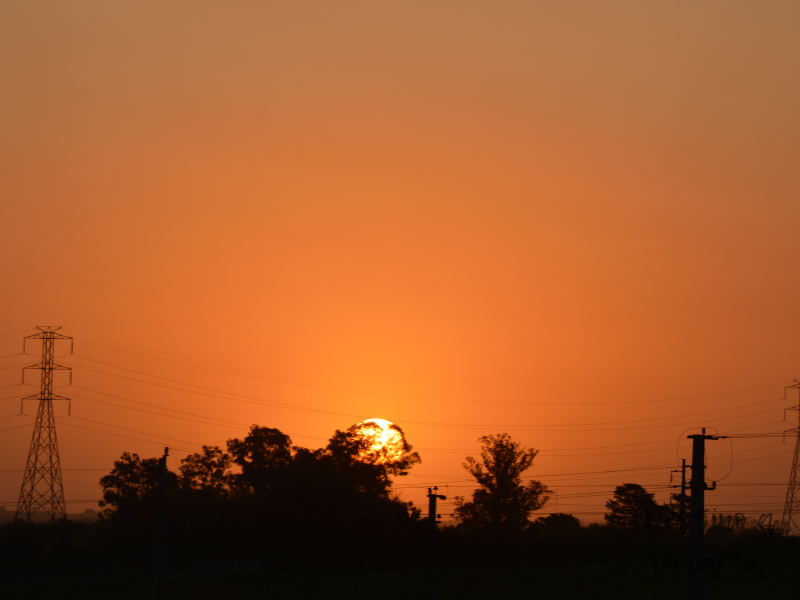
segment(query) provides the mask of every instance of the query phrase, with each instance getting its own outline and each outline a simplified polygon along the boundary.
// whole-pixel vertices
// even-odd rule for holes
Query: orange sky
[[[478,452],[477,437],[503,431],[542,451],[530,474],[559,491],[559,509],[596,519],[615,484],[640,482],[666,501],[669,471],[689,456],[688,426],[777,431],[788,401],[749,406],[783,398],[783,386],[800,376],[798,307],[800,116],[800,6],[794,2],[338,2],[4,3],[0,10],[0,161],[3,289],[0,333],[56,324],[75,337],[74,378],[72,416],[58,421],[67,500],[99,499],[97,480],[110,465],[125,450],[153,457],[166,445],[222,444],[254,423],[290,431],[295,443],[313,447],[361,418],[380,417],[400,424],[424,461],[398,484],[404,497],[422,503],[425,485],[449,485],[448,496],[470,492],[462,458]],[[786,483],[792,448],[759,439],[734,441],[735,463],[724,483]],[[0,502],[16,503],[31,432],[30,426],[0,432]],[[720,488],[708,502],[719,510],[781,513],[786,485]],[[155,356],[158,352],[266,374],[257,379],[125,353],[107,345]],[[0,389],[0,430],[27,424],[16,397],[36,389]],[[731,446],[727,441],[709,445],[710,480],[729,472]],[[182,411],[239,424],[222,427],[132,410]],[[144,384],[141,380],[186,388],[150,375],[223,391],[226,399]],[[20,351],[22,333],[0,337],[0,357]],[[0,369],[0,387],[19,382],[19,369]],[[31,357],[5,357],[0,367],[29,363]],[[69,512],[95,505],[75,502]]]

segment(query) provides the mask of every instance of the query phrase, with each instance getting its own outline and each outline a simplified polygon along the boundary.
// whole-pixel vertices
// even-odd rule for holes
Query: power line
[[[585,472],[562,474],[551,474],[537,475],[537,477],[550,477],[565,476],[606,473],[629,472],[652,470],[661,470],[665,466],[655,466],[653,467],[642,467],[636,468]],[[200,444],[176,439],[131,429],[80,417],[72,416],[71,419],[77,419],[123,430],[165,439],[172,441],[177,441],[181,443],[186,443],[198,446],[203,446]],[[120,435],[107,432],[92,430],[102,433],[106,433],[110,435]],[[142,441],[149,441],[153,444],[152,440],[139,440]],[[79,426],[63,423],[75,427]],[[84,430],[89,428],[82,427]],[[121,437],[130,437],[128,436],[120,436]]]
[[[141,431],[93,420],[73,415],[72,414],[71,419],[76,419],[119,429],[136,433],[164,439],[171,441],[176,441],[180,443],[184,443],[200,447],[203,445],[198,443],[168,437]]]
[[[26,397],[28,393],[26,392],[27,393],[19,394],[5,398],[0,399],[0,402],[11,400],[14,400]]]
[[[785,486],[785,483],[773,483],[764,482],[760,483],[728,483],[723,487],[740,487],[761,486]]]
[[[155,415],[170,418],[191,422],[208,425],[238,429],[242,427],[248,427],[244,424],[239,424],[217,423],[190,418],[178,415],[172,415],[134,407],[130,407],[119,404],[87,397],[75,394],[71,394],[73,398],[78,398],[94,402],[116,407]]]
[[[65,426],[76,428],[103,434],[145,442],[159,445],[159,446],[163,445],[163,442],[158,442],[151,440],[147,440],[130,436],[94,429],[73,424],[72,423],[62,422],[61,424]],[[171,448],[191,453],[196,452],[196,449],[191,449],[174,446],[171,446]]]
[[[782,386],[786,383],[778,383],[735,390],[688,396],[627,401],[584,402],[570,403],[562,402],[544,403],[488,401],[432,397],[423,395],[409,395],[352,389],[341,386],[310,381],[292,377],[274,375],[247,369],[238,369],[261,374],[259,376],[249,375],[229,370],[238,368],[153,350],[88,334],[80,334],[115,343],[149,351],[225,368],[220,369],[201,366],[152,355],[109,346],[88,340],[80,340],[87,343],[116,350],[159,360],[236,375],[260,379],[280,383],[325,389],[341,392],[407,399],[416,399],[430,401],[500,405],[541,406],[577,406],[619,404],[627,404],[675,401],[718,396]]]
[[[121,408],[143,412],[207,425],[227,427],[231,428],[248,427],[243,423],[236,423],[193,413],[186,413],[182,411],[175,411],[205,419],[221,421],[223,423],[211,423],[174,415],[165,414],[147,410],[128,407],[114,403],[78,395],[72,394],[72,398],[80,398]],[[637,450],[603,453],[575,454],[548,454],[544,457],[574,457],[585,456],[626,454],[648,452],[659,452],[669,450],[667,448],[647,450]],[[175,410],[161,406],[112,395],[79,386],[71,386],[89,391],[151,406],[168,410]],[[464,452],[469,453],[473,451],[465,450],[442,450],[431,448],[417,448],[421,451],[459,453]],[[313,439],[326,440],[317,436],[311,436],[289,432],[285,432],[295,437],[303,437]],[[620,446],[636,446],[645,444],[630,444]],[[666,440],[662,442],[651,442],[646,444],[669,442]],[[540,452],[551,452],[545,449]]]
[[[241,424],[203,415],[199,415],[195,413],[191,413],[167,407],[128,398],[75,385],[71,385],[70,387],[87,391],[122,400],[169,411],[196,417],[219,421],[223,423],[234,425],[241,425]],[[75,396],[87,399],[97,401],[97,400],[92,399],[81,396]],[[133,407],[125,407],[129,409]]]
[[[27,361],[26,363],[22,363],[17,365],[13,365],[2,367],[0,367],[0,370],[4,370],[8,369],[24,367],[27,366]]]
[[[70,472],[91,471],[109,471],[109,468],[80,468],[78,469],[62,469],[62,472]],[[1,469],[0,473],[7,472],[24,472],[24,469]]]
[[[203,415],[199,415],[165,407],[121,397],[78,386],[70,386],[77,388],[112,397],[153,407],[159,408],[197,417],[211,421],[221,421],[218,423],[198,420],[178,415],[171,415],[134,407],[130,407],[119,404],[87,397],[75,394],[71,394],[73,398],[79,398],[120,408],[142,412],[201,424],[231,428],[249,428],[248,424],[227,421]],[[312,436],[288,432],[283,432],[295,437],[306,438],[321,440],[327,440],[318,436]]]
[[[125,376],[89,368],[84,366],[74,365],[87,371],[94,372],[141,383],[194,394],[247,403],[278,408],[338,416],[343,416],[360,419],[365,419],[364,415],[356,415],[331,411],[286,405],[253,397],[230,393],[221,391],[225,396],[181,388],[135,378]],[[213,391],[220,391],[192,384],[177,382],[187,385]],[[147,375],[152,377],[158,377],[156,376]]]
[[[0,432],[11,431],[9,430],[19,429],[23,427],[26,427],[30,425],[30,423],[25,424],[13,427],[0,430]],[[23,416],[30,417],[30,415],[20,415]]]
[[[786,422],[782,420],[777,421],[773,421],[766,423],[751,426],[730,430],[730,432],[724,435],[731,435],[732,432],[749,430],[750,429],[754,429],[759,427],[763,427],[769,425]],[[758,437],[766,435],[773,432],[768,432],[767,434],[761,433],[751,434],[755,437]]]
[[[297,378],[265,374],[259,375],[253,375],[245,373],[238,373],[232,370],[222,369],[193,364],[114,347],[87,340],[80,340],[90,344],[128,353],[191,367],[197,368],[244,377],[285,384],[348,393],[405,399],[416,399],[430,401],[506,405],[537,405],[537,403],[467,400],[436,398],[423,396],[395,394],[391,393],[360,390],[302,380]],[[82,358],[91,359],[81,356]]]
[[[86,370],[124,379],[155,386],[224,399],[257,404],[290,410],[363,419],[364,415],[357,415],[311,408],[265,400],[260,398],[225,391],[159,376],[76,355],[79,358],[138,374],[216,393],[210,393],[176,387],[98,370],[78,365],[73,365]],[[520,427],[502,424],[484,424],[476,425],[418,421],[403,419],[403,423],[429,426],[468,429],[485,429],[491,427],[498,427],[520,432],[551,432],[559,430]],[[611,431],[679,426],[689,423],[673,423],[669,424],[633,427],[613,428],[575,429],[565,429],[564,431],[580,432],[585,431]],[[773,412],[769,410],[730,417],[721,417],[716,420],[725,420],[741,418]],[[550,425],[547,427],[572,427],[567,425]],[[685,418],[680,416],[662,418],[668,419]],[[224,397],[218,394],[227,394]],[[699,422],[694,420],[691,424]]]
[[[99,502],[103,499],[98,499],[100,500],[68,500],[64,501],[68,504],[73,503],[90,503]],[[4,502],[0,502],[0,505],[14,505],[17,503],[15,502],[8,501]]]
[[[228,421],[204,415],[200,415],[166,407],[162,405],[153,404],[125,397],[119,396],[80,386],[72,385],[70,387],[96,393],[115,398],[148,406],[205,419],[214,420],[233,426],[246,426],[245,424]],[[627,447],[665,443],[672,443],[672,439],[659,441],[606,446],[602,446],[567,448],[545,449],[540,450],[540,452],[562,451],[567,450],[597,449]],[[473,453],[476,449],[451,449],[417,448],[421,451],[428,451],[450,453]],[[326,439],[315,436],[311,436],[286,432],[297,437],[304,437],[316,439]],[[73,394],[73,397],[83,398],[91,401],[102,402],[102,401]],[[111,405],[134,410],[141,410],[115,404],[107,403]]]
[[[249,427],[246,424],[229,422],[217,423],[207,422],[176,415],[171,415],[148,410],[130,407],[102,400],[95,399],[79,395],[73,393],[70,396],[121,408],[131,410],[207,425],[217,426],[238,429],[242,427]],[[571,454],[547,454],[546,457],[569,457],[592,456],[641,453],[644,452],[662,452],[670,448],[658,448],[660,449],[642,450],[635,450],[605,453]],[[466,450],[461,451],[451,450],[442,450],[431,448],[424,448],[420,447],[417,451],[429,452],[462,453],[468,453],[473,452]],[[314,439],[327,441],[326,438],[322,438],[318,436],[311,436],[289,432],[284,432],[294,437]],[[193,415],[201,418],[214,419],[213,417],[208,417],[201,415]],[[97,393],[104,394],[95,390],[91,390]],[[545,449],[540,452],[546,452]]]
[[[175,419],[207,425],[239,429],[243,427],[247,429],[248,425],[242,423],[236,424],[215,423],[193,419],[176,415],[170,415],[133,407],[128,407],[114,403],[90,398],[72,393],[72,398],[79,398],[120,408],[142,412]],[[570,457],[595,456],[625,454],[639,454],[645,452],[662,452],[670,448],[658,448],[660,449],[642,450],[635,450],[618,452],[602,453],[570,454],[549,454],[545,457]],[[468,453],[472,451],[463,451],[441,450],[430,448],[423,448],[421,447],[416,450],[423,452]],[[327,441],[327,439],[317,436],[312,436],[285,431],[286,434],[296,438],[306,438]]]
[[[675,440],[671,438],[672,439],[648,442],[602,446],[585,447],[565,448],[561,448],[541,449],[540,452],[577,450],[615,448],[657,444],[664,443],[671,443]],[[463,452],[470,453],[475,453],[475,448],[470,449],[438,449],[436,450],[442,452],[463,453]],[[419,448],[426,450],[432,450],[425,448]]]
[[[35,330],[30,328],[26,328],[28,329],[19,330],[0,334],[0,337],[3,337],[16,334],[23,333],[29,333]]]
[[[714,493],[713,498],[719,498],[721,497],[728,498],[734,497],[738,498],[742,497],[747,498],[751,497],[756,498],[780,498],[782,499],[786,496],[782,495],[754,495],[732,494],[718,494]]]

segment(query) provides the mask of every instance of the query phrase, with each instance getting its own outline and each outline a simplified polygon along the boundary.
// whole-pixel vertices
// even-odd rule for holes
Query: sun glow
[[[403,457],[405,446],[403,436],[399,429],[390,422],[383,419],[374,418],[366,420],[359,424],[359,431],[369,444],[365,457],[371,461],[380,464],[395,462]]]

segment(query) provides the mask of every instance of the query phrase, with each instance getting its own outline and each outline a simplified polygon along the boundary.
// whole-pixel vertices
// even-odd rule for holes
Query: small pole
[[[682,458],[682,465],[681,469],[671,471],[671,473],[681,472],[681,486],[675,485],[670,486],[674,488],[681,487],[681,494],[679,498],[680,505],[679,508],[679,520],[676,529],[681,535],[686,532],[685,519],[685,503],[684,501],[686,489],[686,460]],[[670,480],[672,482],[672,475]]]
[[[158,502],[157,525],[156,564],[155,589],[155,600],[161,600],[162,574],[163,576],[164,514],[166,489],[166,480],[167,460],[169,448],[165,447],[164,453],[163,457],[159,458],[158,483]]]
[[[428,520],[429,534],[428,552],[427,577],[427,587],[426,600],[434,600],[435,596],[436,570],[435,559],[435,545],[437,522],[436,505],[437,499],[446,500],[446,496],[436,494],[438,487],[428,488],[429,510]]]
[[[684,521],[685,523],[685,508],[686,486],[686,459],[682,459],[682,469],[681,492],[680,517],[680,532],[682,535],[685,530]]]

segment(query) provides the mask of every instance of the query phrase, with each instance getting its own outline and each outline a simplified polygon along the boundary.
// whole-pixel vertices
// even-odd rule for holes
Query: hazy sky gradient
[[[799,271],[800,7],[796,2],[292,2],[4,3],[0,10],[0,155],[3,289],[0,334],[38,325],[61,325],[76,338],[74,385],[59,392],[73,397],[72,416],[191,442],[222,445],[254,422],[292,432],[295,443],[315,447],[362,417],[384,417],[402,426],[424,460],[401,485],[464,484],[463,457],[478,452],[477,436],[506,431],[542,452],[530,474],[552,487],[584,484],[663,484],[689,451],[687,426],[778,431],[786,402],[685,417],[782,398],[784,386],[800,375]],[[71,418],[58,421],[63,468],[109,468],[125,449],[153,457],[171,442]],[[734,441],[737,460],[726,482],[787,482],[792,446],[753,450],[777,440]],[[303,385],[250,378],[175,364],[90,344],[91,336],[268,374]],[[335,415],[200,396],[98,373],[104,371],[168,385],[173,383],[91,362],[87,358],[174,380]],[[785,488],[773,486],[715,491],[718,506],[736,502],[781,513]],[[0,432],[0,469],[23,469],[31,427]],[[165,413],[164,407],[243,424],[226,429],[93,402],[79,396]],[[99,499],[98,472],[64,472],[67,499]],[[724,476],[731,461],[728,441],[709,447],[710,479]],[[610,492],[559,503],[559,511],[600,512]],[[2,472],[2,501],[16,501],[22,473]],[[661,469],[561,478],[544,475],[652,466]],[[0,357],[21,349],[20,334],[0,338]],[[80,430],[62,423],[155,440],[149,443]],[[0,417],[19,411],[18,399],[0,401]],[[0,386],[18,382],[18,370],[0,370]],[[664,443],[599,450],[556,451],[647,442]],[[601,403],[678,397],[691,399],[633,404]],[[419,487],[402,492],[419,503],[424,493]],[[25,418],[7,418],[0,429],[25,424]],[[95,392],[156,404],[150,408]],[[551,406],[499,405],[494,402],[547,403]],[[664,417],[671,420],[599,425]],[[36,391],[6,388],[7,396]]]

